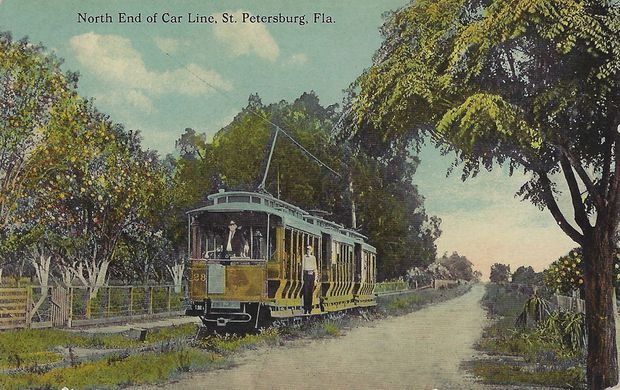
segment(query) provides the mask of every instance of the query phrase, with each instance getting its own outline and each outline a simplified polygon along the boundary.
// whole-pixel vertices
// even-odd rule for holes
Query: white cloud
[[[143,147],[146,148],[159,151],[162,156],[171,151],[171,146],[174,146],[176,140],[180,137],[181,133],[158,127],[151,124],[137,124],[131,128],[140,129],[148,129],[148,136],[145,136],[146,132],[141,133],[143,137],[142,142]]]
[[[98,100],[103,104],[120,106],[130,110],[135,109],[147,114],[151,114],[157,111],[154,106],[150,98],[147,97],[143,92],[133,89],[126,91],[122,91],[112,90],[98,95]]]
[[[176,53],[181,45],[181,42],[177,40],[172,38],[158,37],[154,37],[153,39],[156,45],[162,52],[170,54]]]
[[[261,58],[274,62],[279,56],[279,48],[275,40],[271,35],[264,24],[258,23],[243,23],[239,22],[234,24],[228,23],[221,23],[214,25],[214,31],[216,39],[229,46],[231,53],[236,56],[247,55],[252,53]],[[232,12],[228,12],[234,15],[236,20],[240,21],[244,10],[239,10]]]
[[[78,60],[84,68],[96,74],[104,81],[111,84],[127,93],[126,100],[133,103],[136,107],[149,108],[150,100],[147,94],[156,94],[176,93],[192,96],[197,96],[212,92],[214,87],[225,90],[231,90],[233,86],[214,70],[205,69],[196,64],[190,64],[185,68],[179,68],[171,71],[159,72],[147,68],[139,52],[134,48],[129,39],[116,35],[100,35],[92,32],[72,37],[70,43]],[[107,93],[108,97],[114,97]],[[200,82],[198,78],[205,82]]]
[[[287,64],[294,65],[302,65],[307,63],[308,61],[307,55],[304,53],[295,53],[288,59]]]

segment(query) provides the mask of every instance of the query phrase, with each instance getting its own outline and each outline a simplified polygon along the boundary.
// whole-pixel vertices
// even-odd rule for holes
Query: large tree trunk
[[[600,390],[614,386],[618,383],[618,366],[614,312],[616,309],[613,305],[613,289],[614,285],[611,235],[612,229],[599,217],[596,226],[590,233],[584,237],[585,285],[586,315],[586,328],[588,344],[587,371],[587,382],[589,390]]]

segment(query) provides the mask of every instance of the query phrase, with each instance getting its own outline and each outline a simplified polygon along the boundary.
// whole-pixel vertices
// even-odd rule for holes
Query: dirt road
[[[479,337],[485,321],[485,313],[479,303],[484,291],[484,286],[477,285],[465,295],[421,310],[408,315],[375,322],[371,326],[352,329],[343,336],[335,339],[300,341],[286,346],[247,352],[237,359],[238,365],[231,369],[195,374],[164,385],[138,387],[143,390],[150,389],[282,389],[421,389],[455,389],[462,390],[479,388],[459,367],[462,361],[470,359],[475,353],[472,346]]]

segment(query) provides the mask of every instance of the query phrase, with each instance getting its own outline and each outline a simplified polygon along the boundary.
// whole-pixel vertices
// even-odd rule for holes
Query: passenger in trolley
[[[225,234],[225,239],[226,244],[220,256],[221,258],[240,257],[248,257],[249,247],[248,243],[243,236],[243,233],[234,220],[231,220],[228,227],[228,230]]]

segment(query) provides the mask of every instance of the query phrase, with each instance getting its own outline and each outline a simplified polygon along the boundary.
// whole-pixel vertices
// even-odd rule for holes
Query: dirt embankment
[[[141,390],[152,389],[266,389],[356,389],[437,389],[441,390],[454,389],[462,390],[484,388],[476,383],[460,368],[461,362],[469,360],[476,354],[472,346],[480,335],[487,317],[479,302],[484,292],[484,286],[476,285],[465,295],[404,316],[391,318],[350,330],[343,336],[335,339],[297,341],[284,347],[260,349],[246,352],[237,359],[238,365],[231,369],[195,374],[183,378],[178,381],[157,386],[140,386]]]

